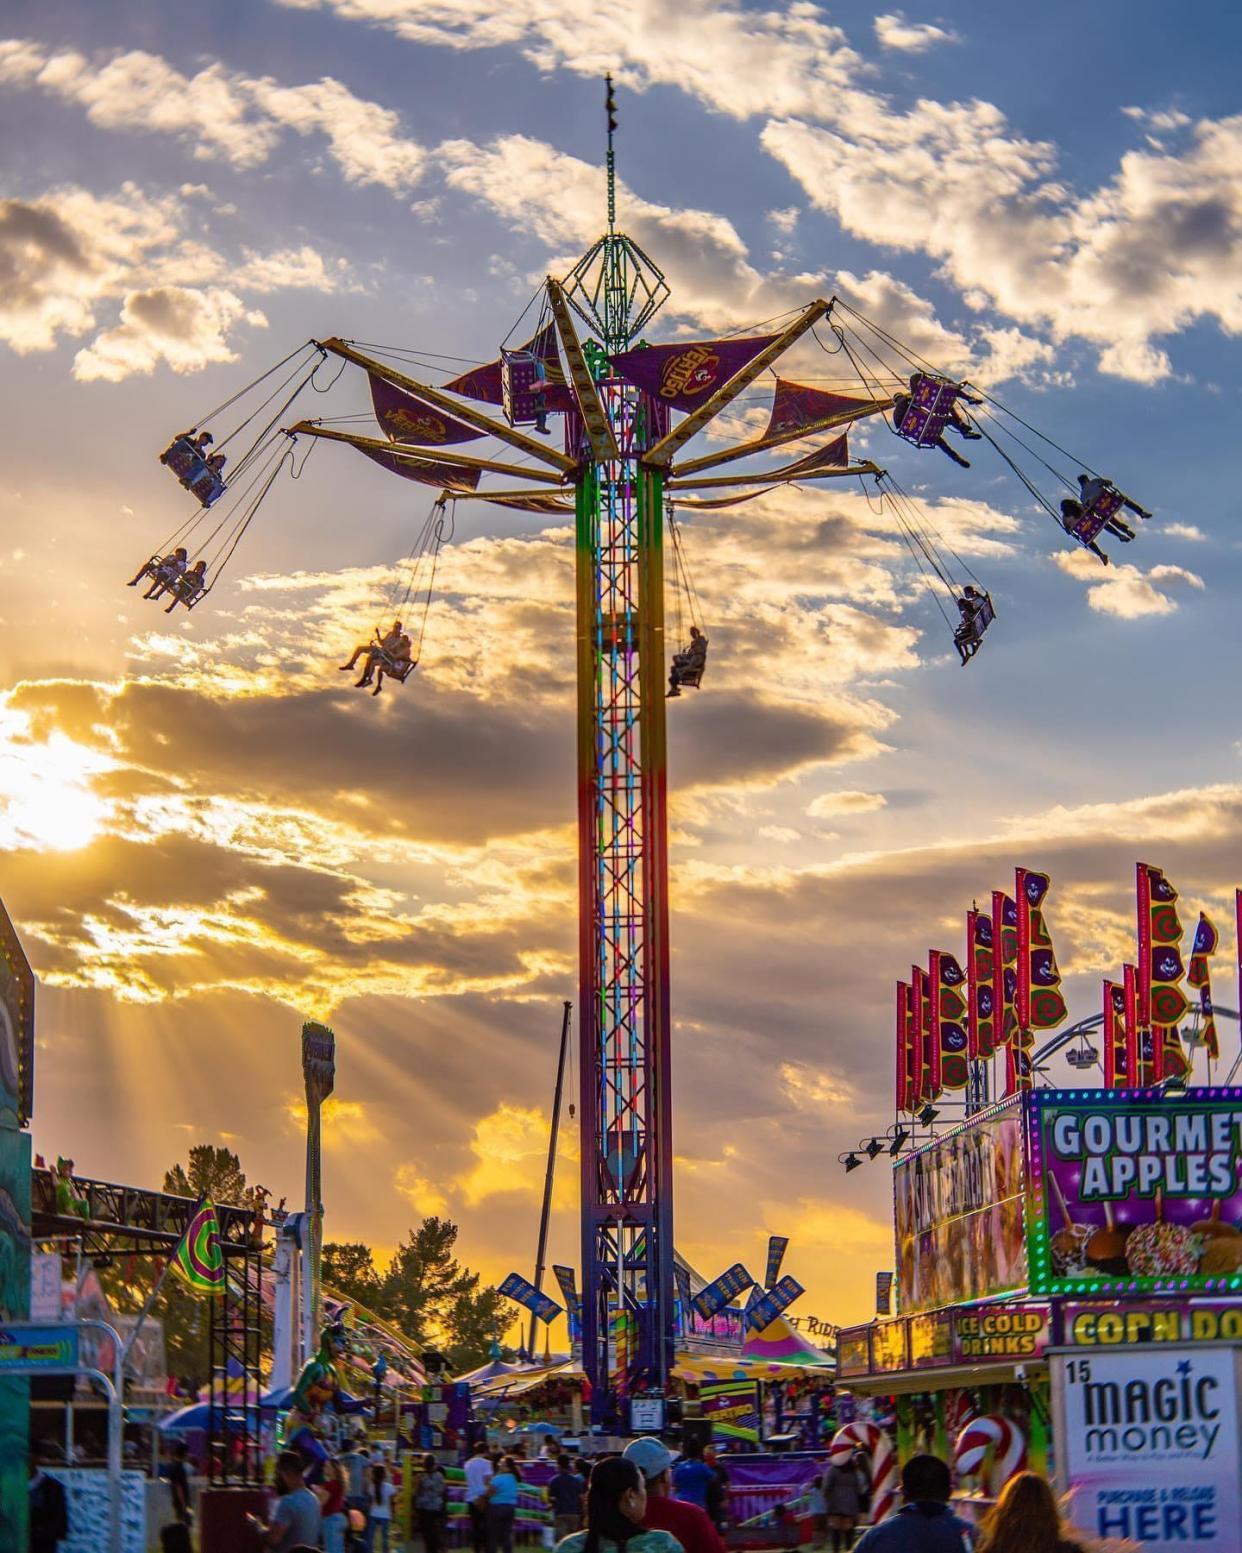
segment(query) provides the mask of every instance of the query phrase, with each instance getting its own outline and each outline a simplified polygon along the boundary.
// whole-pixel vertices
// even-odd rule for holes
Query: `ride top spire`
[[[616,102],[612,77],[610,73],[606,75],[607,171],[607,199],[608,231],[611,236],[615,230],[616,201],[615,196],[615,156],[613,138],[617,127]]]

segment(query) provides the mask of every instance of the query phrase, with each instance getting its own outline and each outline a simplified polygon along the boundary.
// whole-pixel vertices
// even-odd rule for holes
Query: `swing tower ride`
[[[782,485],[880,472],[873,463],[850,463],[843,435],[786,466],[720,476],[708,473],[718,465],[780,447],[889,408],[889,398],[848,399],[778,382],[768,429],[756,439],[674,463],[675,455],[831,310],[819,300],[786,316],[776,333],[646,347],[639,337],[670,296],[663,274],[632,238],[616,228],[613,89],[608,81],[607,229],[562,281],[547,280],[545,298],[551,321],[529,345],[437,389],[339,338],[309,345],[366,369],[386,440],[303,420],[287,432],[351,444],[395,474],[446,488],[444,497],[573,516],[576,534],[577,759],[579,860],[582,1354],[596,1422],[624,1422],[628,1398],[666,1391],[677,1327],[674,1282],[665,673],[670,653],[664,630],[665,504],[728,505]],[[445,445],[490,436],[536,465],[467,456]],[[564,419],[564,451],[521,431],[555,410]],[[251,460],[273,446],[270,421]],[[481,477],[508,477],[505,489],[480,487]],[[469,402],[503,404],[504,420]]]

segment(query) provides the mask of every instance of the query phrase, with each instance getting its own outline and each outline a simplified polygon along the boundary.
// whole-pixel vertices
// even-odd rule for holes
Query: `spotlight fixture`
[[[930,1104],[926,1104],[918,1113],[918,1121],[924,1125],[929,1125],[939,1117],[939,1110]]]
[[[873,1160],[883,1151],[884,1145],[882,1140],[873,1136],[865,1145],[865,1152],[869,1160]]]
[[[897,1156],[905,1145],[909,1137],[908,1131],[898,1125],[891,1140],[888,1152],[893,1157]]]
[[[860,1167],[862,1162],[855,1152],[851,1151],[845,1156],[844,1163],[844,1167],[847,1173]]]

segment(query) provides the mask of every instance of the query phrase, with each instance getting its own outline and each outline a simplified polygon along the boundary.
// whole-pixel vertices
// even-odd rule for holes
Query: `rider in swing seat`
[[[954,633],[954,638],[963,666],[978,652],[982,642],[982,632],[976,629],[977,618],[986,605],[986,596],[972,585],[966,585],[962,596],[956,600],[961,619]]]
[[[1080,490],[1079,500],[1084,510],[1089,510],[1104,492],[1110,490],[1116,493],[1122,504],[1142,519],[1151,519],[1154,514],[1120,491],[1111,481],[1099,476],[1092,477],[1080,472],[1077,478]]]
[[[690,625],[690,644],[684,651],[674,654],[670,668],[668,698],[680,697],[680,686],[686,683],[697,684],[705,668],[708,640],[698,627]]]
[[[915,371],[909,377],[909,391],[895,394],[892,405],[892,422],[894,429],[900,427],[917,392],[924,374]],[[983,436],[959,410],[955,399],[945,429],[952,429],[967,440],[978,440]],[[937,447],[961,467],[969,468],[971,463],[947,444],[942,433],[934,442],[926,445]],[[973,404],[983,403],[981,399],[966,392],[964,388],[957,386],[957,395],[967,403]]]
[[[1103,565],[1108,566],[1111,560],[1094,540],[1083,540],[1074,531],[1074,526],[1085,514],[1081,503],[1071,498],[1065,498],[1060,503],[1060,520],[1067,533],[1097,556]],[[1126,531],[1118,536],[1127,542],[1135,536],[1124,524],[1120,526]]]
[[[401,622],[397,619],[387,634],[373,642],[356,646],[348,662],[339,666],[341,671],[350,672],[356,667],[359,658],[365,656],[366,660],[361,677],[355,683],[355,688],[362,688],[372,684],[377,668],[382,669],[389,663],[409,662],[411,656],[410,641],[403,631]],[[382,684],[382,679],[372,694],[378,694]]]
[[[136,575],[126,586],[136,586],[145,578],[151,579],[152,585],[143,598],[155,597],[157,589],[161,590],[169,586],[186,571],[188,563],[187,550],[183,547],[178,547],[169,555],[164,557],[156,556],[145,562]]]
[[[206,587],[206,559],[200,559],[187,571],[172,580],[168,585],[174,596],[164,612],[171,614],[179,602],[191,607]]]

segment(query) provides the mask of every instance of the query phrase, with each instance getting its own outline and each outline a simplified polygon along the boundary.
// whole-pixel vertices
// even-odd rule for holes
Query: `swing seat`
[[[974,610],[969,620],[961,622],[954,632],[954,640],[960,644],[981,643],[986,630],[996,618],[995,611],[990,595],[985,593],[980,604]]]
[[[510,352],[502,351],[501,366],[502,407],[509,426],[532,425],[548,413],[548,394],[546,388],[536,392],[533,384],[545,376],[545,364],[530,351],[520,350]]]
[[[182,486],[197,497],[204,508],[209,508],[228,488],[220,475],[210,467],[204,455],[185,437],[175,439],[159,460],[172,470]]]
[[[700,686],[704,670],[704,666],[685,669],[675,666],[672,671],[671,678],[678,688],[692,688],[697,690]]]
[[[192,576],[189,572],[169,582],[167,591],[180,603],[191,609],[206,596],[207,586],[205,574]]]
[[[1122,495],[1112,484],[1106,484],[1069,530],[1085,545],[1093,541],[1124,504]]]
[[[913,445],[922,448],[936,446],[952,416],[953,408],[961,393],[960,386],[949,380],[929,374],[919,374],[916,385],[912,387],[909,397],[910,402],[900,420],[894,423],[893,429],[896,434]]]
[[[1089,546],[1104,529],[1109,520],[1119,511],[1123,504],[1122,496],[1114,487],[1106,486],[1072,524],[1067,525],[1067,531],[1085,546]]]
[[[417,660],[412,659],[399,659],[391,658],[385,654],[381,654],[379,663],[375,667],[385,675],[403,684],[417,665]]]

